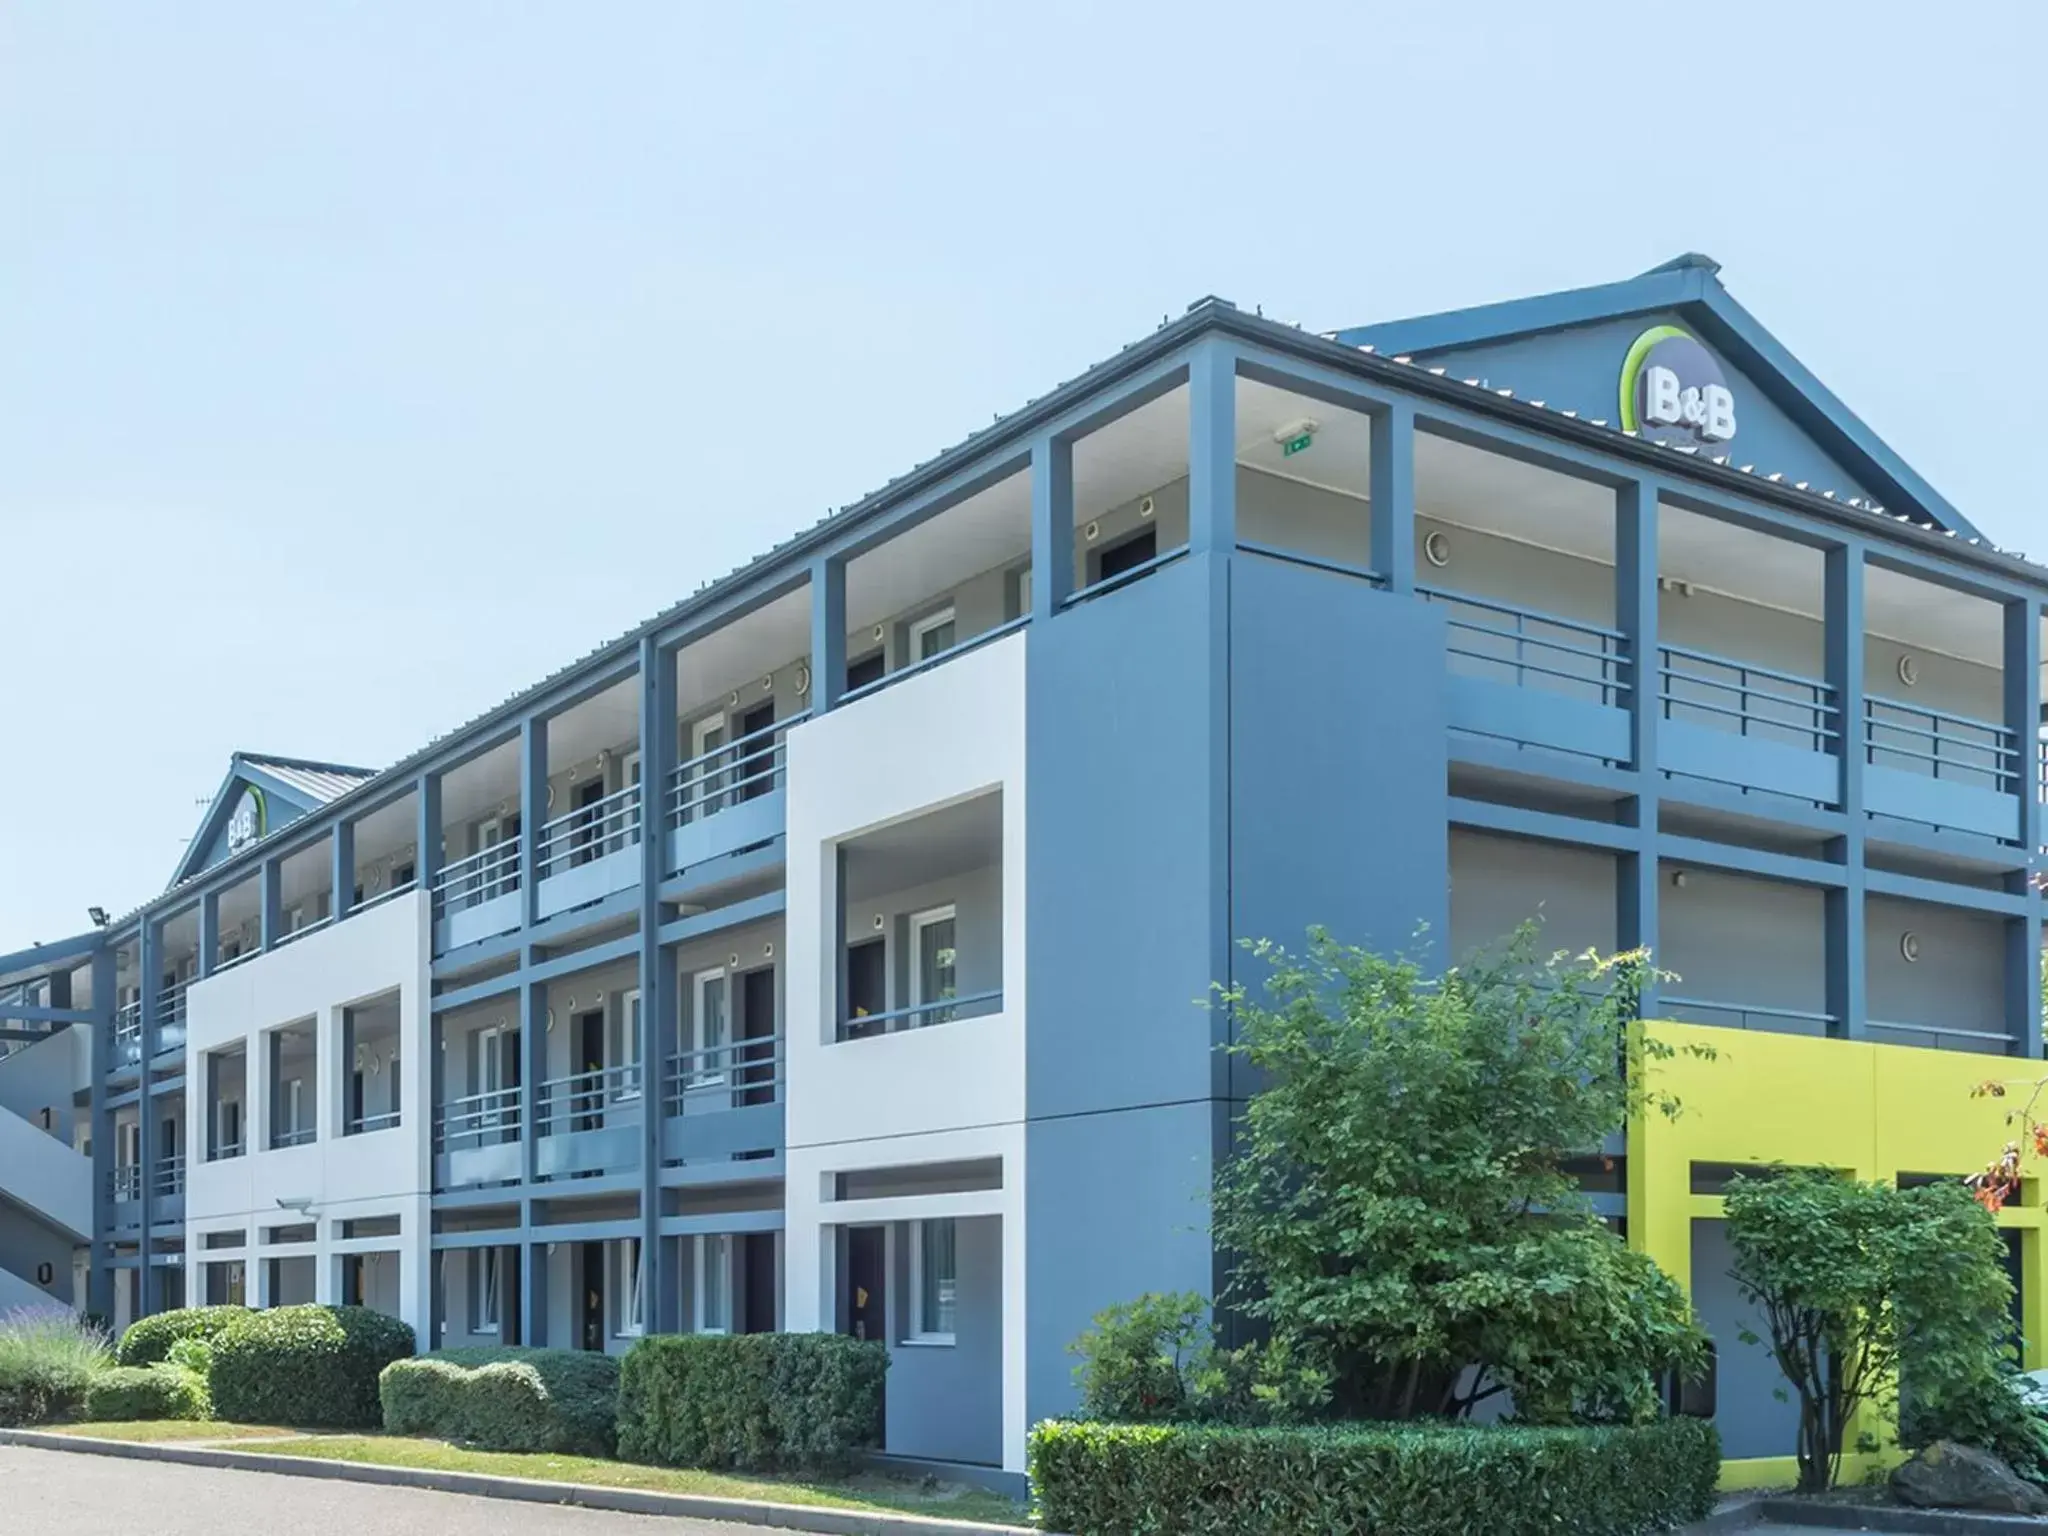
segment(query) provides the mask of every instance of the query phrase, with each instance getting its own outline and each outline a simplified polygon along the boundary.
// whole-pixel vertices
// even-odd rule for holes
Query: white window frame
[[[613,1239],[608,1246],[611,1263],[612,1293],[608,1300],[613,1322],[613,1337],[638,1338],[645,1334],[645,1266],[642,1260],[640,1237]]]
[[[686,807],[684,819],[689,821],[701,820],[727,807],[724,798],[729,786],[731,764],[726,764],[709,771],[701,763],[684,785],[686,796],[697,796],[696,804]],[[711,752],[730,745],[730,723],[726,712],[721,710],[691,723],[688,761],[695,762]],[[715,743],[707,739],[715,734],[719,738]]]
[[[237,1097],[224,1097],[218,1101],[216,1109],[216,1144],[217,1148],[236,1147],[240,1150],[233,1155],[240,1155],[248,1150],[244,1140],[244,1131],[241,1099]],[[229,1137],[222,1133],[227,1129],[226,1122],[231,1113],[233,1118],[235,1136]]]
[[[614,1094],[615,1101],[636,1101],[640,1096],[641,1031],[644,1026],[641,1007],[641,992],[637,987],[619,992],[617,1010],[613,1021],[616,1037],[614,1043],[614,1057],[621,1069],[619,1085]]]
[[[935,1009],[928,1015],[916,1010],[958,995],[958,926],[956,905],[947,904],[911,914],[909,921],[910,951],[908,973],[909,1007],[912,1011],[906,1021],[907,1027],[918,1028],[952,1021],[945,1011]],[[951,922],[954,926],[953,988],[951,993],[935,997],[924,997],[923,965],[927,931],[942,922]]]
[[[732,1253],[730,1236],[726,1234],[700,1234],[695,1244],[694,1331],[705,1334],[727,1334],[732,1328]],[[719,1274],[720,1304],[715,1315],[707,1305],[707,1275]]]
[[[914,665],[952,648],[958,644],[956,611],[953,605],[948,605],[911,624],[909,634],[910,665]],[[924,648],[925,637],[948,625],[955,625],[955,634],[951,642],[928,655]]]
[[[1035,567],[1026,566],[1017,571],[1017,588],[1020,617],[1029,617],[1033,611],[1034,587],[1033,587]]]
[[[953,1218],[926,1218],[908,1222],[909,1244],[909,1325],[904,1342],[929,1346],[950,1346],[957,1343],[958,1305],[958,1230]],[[924,1292],[926,1253],[925,1233],[928,1221],[944,1220],[954,1224],[954,1272],[952,1278],[954,1297],[954,1330],[930,1330],[925,1327]]]
[[[118,1128],[116,1167],[124,1170],[138,1167],[141,1159],[141,1127],[139,1121],[123,1122]]]
[[[470,1250],[472,1265],[471,1302],[472,1308],[468,1331],[474,1334],[502,1335],[500,1310],[501,1296],[499,1250],[494,1247],[483,1247]]]
[[[304,1109],[304,1077],[295,1077],[284,1080],[286,1106],[288,1110],[286,1132],[296,1137],[303,1128],[301,1117]]]
[[[724,965],[694,972],[690,978],[691,1017],[689,1035],[691,1051],[698,1052],[731,1045],[733,989],[731,970]],[[711,1041],[705,1037],[706,993],[713,981],[720,985],[722,1007],[720,1038]],[[720,1087],[728,1081],[730,1074],[725,1065],[712,1069],[706,1063],[708,1058],[698,1057],[695,1071],[687,1083],[690,1088]]]

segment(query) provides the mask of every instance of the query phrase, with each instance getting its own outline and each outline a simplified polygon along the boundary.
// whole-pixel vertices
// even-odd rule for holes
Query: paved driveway
[[[223,1536],[223,1532],[266,1536],[617,1536],[759,1536],[757,1528],[718,1522],[591,1511],[420,1490],[162,1463],[0,1445],[0,1529],[63,1533],[67,1536]]]

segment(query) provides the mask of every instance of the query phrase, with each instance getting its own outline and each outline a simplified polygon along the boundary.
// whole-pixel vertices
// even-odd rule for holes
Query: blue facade
[[[1710,1023],[2039,1056],[2041,571],[1994,550],[1690,262],[1605,288],[1317,339],[1213,301],[396,767],[272,820],[254,848],[226,853],[226,790],[181,885],[97,936],[0,961],[0,1026],[93,1025],[93,1306],[108,1312],[112,1273],[134,1271],[136,1311],[200,1291],[191,1243],[178,1172],[219,1116],[165,1141],[154,1106],[183,1106],[188,1077],[223,1067],[184,1052],[182,989],[397,899],[429,904],[431,1079],[434,1328],[550,1342],[604,1345],[645,1330],[777,1323],[788,1132],[782,1015],[791,986],[855,989],[853,905],[837,893],[824,977],[790,977],[787,761],[792,734],[991,644],[1024,645],[1026,952],[1000,958],[1029,994],[1023,1058],[1021,1300],[995,1217],[962,1217],[950,1344],[906,1343],[902,1316],[917,1282],[890,1248],[891,1450],[985,1464],[1007,1460],[1006,1327],[1022,1326],[1026,1416],[1072,1406],[1070,1340],[1099,1308],[1146,1290],[1217,1289],[1203,1202],[1246,1092],[1212,986],[1260,980],[1241,940],[1296,942],[1312,923],[1347,941],[1453,961],[1478,912],[1602,913],[1601,934],[1690,957],[1671,1014]],[[1717,362],[1741,426],[1713,452],[1679,452],[1613,426],[1631,344],[1661,326],[1684,328]],[[957,519],[977,561],[881,616],[853,618],[896,539]],[[1186,456],[1098,506],[1087,448],[1168,411]],[[1745,891],[1768,889],[1790,916],[1773,966],[1735,965]],[[930,851],[890,846],[908,891],[954,875],[964,832],[952,822]],[[913,988],[916,905],[871,914],[890,945],[888,1001]],[[724,633],[765,635],[745,670],[700,685],[692,647]],[[74,979],[86,1007],[6,1001],[9,985]],[[961,897],[959,940],[1003,927]],[[132,1176],[115,1134],[131,1111],[143,1126]],[[1938,613],[1927,636],[1879,627],[1913,611]],[[975,1028],[963,985],[942,1027]],[[622,1328],[623,1294],[644,1287],[646,1315]],[[1936,594],[1917,609],[1896,595],[1900,579]]]

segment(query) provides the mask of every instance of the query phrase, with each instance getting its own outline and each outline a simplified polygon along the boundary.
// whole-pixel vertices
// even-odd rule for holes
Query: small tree
[[[1886,1189],[1813,1170],[1789,1170],[1768,1179],[1734,1179],[1726,1196],[1727,1235],[1736,1255],[1733,1276],[1744,1296],[1764,1314],[1770,1351],[1799,1402],[1797,1454],[1801,1491],[1820,1491],[1834,1484],[1848,1424],[1897,1372],[1898,1350],[1891,1275],[1896,1211]]]
[[[1525,1418],[1642,1417],[1655,1412],[1657,1376],[1701,1367],[1705,1340],[1680,1290],[1592,1213],[1567,1162],[1595,1150],[1649,1099],[1647,1065],[1664,1050],[1630,1035],[1646,957],[1539,957],[1527,926],[1499,952],[1433,978],[1412,963],[1337,944],[1317,930],[1304,957],[1263,942],[1251,947],[1272,966],[1264,1003],[1229,990],[1240,1053],[1261,1077],[1240,1124],[1237,1150],[1216,1176],[1212,1228],[1234,1267],[1227,1299],[1271,1335],[1328,1370],[1335,1411],[1351,1418],[1457,1417],[1504,1390]]]

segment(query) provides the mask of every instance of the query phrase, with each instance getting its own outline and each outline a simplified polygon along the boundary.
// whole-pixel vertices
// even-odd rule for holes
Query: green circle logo
[[[1648,440],[1678,447],[1719,450],[1734,439],[1737,429],[1735,397],[1717,358],[1689,332],[1669,324],[1647,329],[1635,339],[1624,360],[1619,389],[1621,426]]]

